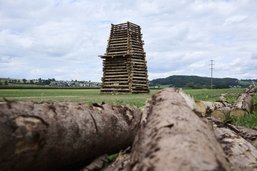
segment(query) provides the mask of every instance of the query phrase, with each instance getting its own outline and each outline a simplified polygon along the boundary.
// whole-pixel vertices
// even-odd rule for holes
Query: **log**
[[[230,115],[233,116],[239,117],[244,116],[244,115],[252,112],[253,110],[253,98],[251,94],[249,92],[253,91],[251,89],[249,90],[245,91],[247,92],[242,93],[238,96],[237,100],[234,104],[232,109],[231,110]]]
[[[226,117],[227,114],[228,116],[231,110],[232,104],[229,103],[225,101],[221,102],[221,101],[216,102],[212,102],[206,101],[195,100],[195,107],[191,108],[197,113],[201,113],[199,114],[203,117],[213,116],[213,117],[222,121],[224,121]]]
[[[253,102],[253,95],[257,92],[257,88],[254,84],[252,85],[251,85],[247,88],[246,88],[244,92],[239,95],[231,110],[230,115],[233,116],[240,117],[245,115],[246,114],[253,112],[253,107],[254,109]]]
[[[201,112],[203,116],[214,116],[216,118],[221,118],[219,117],[225,118],[225,114],[229,113],[232,106],[232,104],[231,104],[226,101],[221,101],[213,102],[205,101],[195,100],[196,110],[197,111]],[[220,116],[219,113],[219,112],[223,112],[222,113]],[[218,114],[216,114],[217,112]]]
[[[144,112],[143,116],[146,115],[145,122],[142,123],[134,141],[132,150],[130,167],[128,170],[134,171],[143,170],[170,171],[168,170],[179,171],[201,171],[205,170],[212,171],[226,171],[230,170],[230,165],[226,160],[225,155],[221,147],[217,141],[213,132],[212,128],[208,125],[208,121],[200,119],[192,109],[192,104],[190,98],[184,98],[183,93],[179,92],[175,89],[170,88],[161,91],[153,96],[147,108]]]
[[[232,165],[232,169],[236,171],[257,171],[257,149],[250,143],[233,131],[222,124],[214,124],[214,128],[215,134],[221,144],[226,155],[229,161]]]
[[[219,97],[219,100],[217,101],[223,102],[227,102],[227,100],[225,96],[228,94],[226,92],[225,94],[221,94]]]
[[[195,111],[196,111],[202,114],[202,116],[211,116],[221,121],[225,121],[226,116],[231,116],[240,117],[245,115],[254,111],[253,96],[257,91],[256,85],[252,85],[244,91],[244,92],[239,94],[237,99],[235,103],[233,104],[228,103],[225,97],[228,94],[223,94],[219,97],[219,101],[215,102],[201,101],[195,101],[195,103],[196,107],[194,107]]]
[[[257,148],[257,129],[255,128],[246,128],[241,126],[237,126],[227,123],[226,122],[226,127],[233,131],[249,142],[256,148]]]
[[[227,118],[226,117],[230,115],[231,107],[227,106],[223,106],[225,107],[218,108],[211,113],[211,116],[221,121],[223,121]]]
[[[257,93],[257,87],[254,82],[251,83],[253,84],[249,86],[245,91],[245,93],[247,93],[253,95]]]
[[[141,116],[141,111],[132,107],[122,106],[113,106],[105,104],[101,105],[95,104],[92,106],[88,106],[78,103],[45,103],[23,102],[2,102],[0,106],[0,171],[17,171],[34,170],[39,171],[72,170],[86,165],[96,157],[103,154],[116,152],[132,144]]]

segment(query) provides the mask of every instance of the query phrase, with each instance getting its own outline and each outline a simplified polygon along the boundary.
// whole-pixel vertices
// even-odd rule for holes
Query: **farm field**
[[[125,104],[134,105],[138,107],[144,106],[146,99],[148,98],[157,91],[153,90],[150,94],[121,94],[117,95],[105,94],[100,94],[100,90],[98,89],[0,89],[0,97],[1,97],[0,101],[4,101],[3,97],[9,100],[28,101],[50,101],[54,102],[58,101],[67,102],[78,102],[90,104],[91,103],[101,103],[103,102],[113,104]]]
[[[27,101],[36,101],[40,102],[44,101],[57,102],[78,102],[88,104],[105,102],[111,104],[119,104],[135,106],[142,108],[145,104],[148,99],[154,94],[160,90],[152,88],[149,94],[120,94],[116,95],[106,94],[100,94],[100,89],[0,89],[0,101],[8,100]],[[235,88],[229,89],[185,89],[184,91],[192,96],[197,100],[214,101],[218,100],[219,96],[224,93],[229,93],[226,97],[229,102],[234,102],[236,99],[238,94],[242,92],[245,89]],[[227,118],[232,122],[237,125],[256,128],[257,126],[257,117],[256,112],[241,118]],[[254,102],[256,107],[257,101],[257,96],[254,96]]]
[[[125,104],[134,105],[138,107],[142,107],[145,103],[148,98],[153,94],[160,90],[154,89],[153,88],[149,94],[121,94],[117,95],[105,94],[100,94],[100,89],[0,89],[0,101],[4,101],[4,97],[9,100],[28,101],[63,101],[67,102],[68,101],[86,103],[88,104],[93,103],[102,103],[102,102],[114,104]],[[212,89],[214,90],[206,89],[185,89],[185,93],[186,92],[191,95],[198,100],[204,100],[213,101],[217,100],[221,93],[227,93],[232,94],[228,98],[229,101],[235,101],[237,94],[243,91],[243,89]]]

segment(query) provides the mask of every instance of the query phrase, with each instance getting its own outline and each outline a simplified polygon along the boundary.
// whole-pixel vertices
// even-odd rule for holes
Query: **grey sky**
[[[164,77],[172,75],[195,75],[210,76],[209,64],[211,59],[215,59],[215,66],[214,77],[257,78],[257,0],[178,0],[94,0],[39,0],[35,1],[23,0],[0,0],[0,77],[23,78],[52,78],[68,80],[74,79],[100,81],[102,74],[102,60],[97,56],[105,53],[111,23],[115,24],[130,21],[141,26],[144,40],[148,64],[149,79]]]

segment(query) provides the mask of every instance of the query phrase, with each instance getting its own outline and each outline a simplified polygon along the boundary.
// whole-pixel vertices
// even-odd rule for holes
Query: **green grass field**
[[[65,101],[78,102],[90,104],[91,103],[101,103],[103,102],[113,104],[125,104],[134,105],[138,107],[143,107],[146,101],[153,93],[157,92],[157,90],[150,91],[152,92],[148,94],[120,94],[116,95],[106,94],[100,94],[100,90],[98,89],[0,89],[0,101],[4,101],[3,97],[9,100],[28,101]]]
[[[144,106],[145,102],[149,97],[160,90],[152,89],[149,94],[120,94],[116,95],[106,94],[100,94],[100,89],[0,89],[0,100],[3,101],[3,97],[10,100],[27,101],[69,101],[87,103],[100,103],[102,102],[114,104],[125,104],[134,105],[140,107]],[[236,95],[242,91],[242,89],[217,89],[213,90],[207,89],[186,89],[185,91],[196,99],[199,100],[204,100],[213,101],[217,100],[221,93],[231,93],[235,96],[229,96],[229,101],[233,101],[236,99]]]
[[[8,100],[27,101],[45,101],[60,102],[58,101],[67,102],[77,102],[89,104],[94,103],[101,103],[103,102],[111,104],[126,104],[139,107],[143,107],[148,99],[155,93],[160,90],[152,89],[149,94],[120,94],[116,95],[106,94],[100,94],[100,89],[0,89],[0,101],[4,101],[4,98]],[[231,94],[227,98],[229,102],[234,102],[236,99],[238,94],[244,90],[242,89],[212,89],[214,90],[206,89],[185,89],[184,91],[192,96],[197,100],[214,101],[219,98],[220,94],[227,93]],[[251,127],[257,127],[257,114],[254,113],[238,119],[236,118],[230,118],[233,123],[244,126]],[[254,96],[254,103],[257,104],[257,96]]]

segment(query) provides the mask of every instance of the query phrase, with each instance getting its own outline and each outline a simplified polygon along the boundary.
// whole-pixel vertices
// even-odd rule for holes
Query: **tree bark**
[[[233,108],[231,110],[230,115],[233,116],[239,117],[244,116],[244,115],[252,112],[253,110],[253,98],[251,94],[252,93],[250,93],[246,91],[246,92],[240,94],[233,106]],[[251,91],[250,89],[249,91]]]
[[[99,155],[118,151],[132,144],[141,116],[141,110],[125,106],[95,105],[91,106],[87,106],[77,103],[44,103],[22,102],[5,102],[0,104],[0,171],[32,170],[43,171],[47,170],[51,171],[60,169],[63,170],[70,170],[87,164],[93,159]]]
[[[207,120],[203,121],[192,110],[192,104],[190,98],[185,98],[184,94],[173,89],[166,89],[153,96],[149,106],[144,112],[146,113],[146,120],[145,124],[141,124],[141,126],[134,141],[134,145],[132,149],[130,170],[134,171],[143,170],[156,170],[167,171],[171,170],[176,171],[201,171],[205,170],[212,171],[226,171],[230,170],[230,165],[226,160],[225,155],[221,147],[218,143],[212,129],[209,125]]]
[[[250,142],[257,150],[257,129],[255,128],[246,128],[241,126],[237,126],[227,123],[226,122],[225,127],[226,127],[233,131],[239,135],[247,141]],[[224,124],[223,122],[222,124]]]
[[[220,125],[214,124],[214,128],[215,134],[221,144],[226,155],[229,161],[232,165],[232,169],[236,171],[257,171],[257,149],[250,143],[240,136],[235,132],[228,128],[223,125]]]

